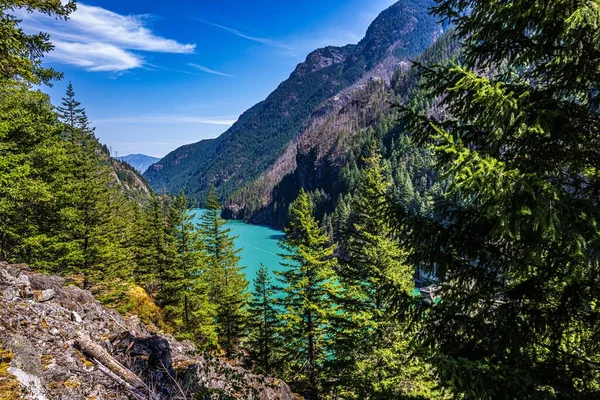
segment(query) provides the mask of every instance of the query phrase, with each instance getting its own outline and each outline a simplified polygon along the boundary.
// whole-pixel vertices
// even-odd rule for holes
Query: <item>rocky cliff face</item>
[[[87,399],[255,399],[265,400],[274,399],[290,400],[296,398],[285,383],[277,379],[254,375],[241,368],[232,366],[207,355],[195,356],[194,346],[188,342],[178,342],[170,336],[160,334],[145,326],[135,316],[125,317],[100,305],[89,292],[65,285],[64,279],[34,273],[26,266],[0,263],[0,399],[62,399],[66,400]]]

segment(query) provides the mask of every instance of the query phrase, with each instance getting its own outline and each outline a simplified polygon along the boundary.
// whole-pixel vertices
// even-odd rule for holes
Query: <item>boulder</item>
[[[34,300],[38,302],[45,302],[50,300],[53,299],[56,293],[53,289],[47,289],[45,290],[41,290],[35,291],[33,292]]]

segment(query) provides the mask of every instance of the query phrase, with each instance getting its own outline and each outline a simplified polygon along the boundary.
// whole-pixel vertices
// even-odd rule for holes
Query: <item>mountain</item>
[[[288,206],[297,196],[301,188],[310,193],[317,207],[317,217],[323,221],[327,215],[332,215],[340,204],[340,198],[351,197],[361,166],[363,152],[371,140],[376,140],[386,162],[397,192],[407,199],[410,207],[416,210],[422,206],[425,193],[434,183],[428,155],[419,150],[408,141],[398,123],[398,114],[392,103],[419,103],[422,94],[417,89],[419,77],[408,63],[401,63],[392,69],[386,68],[387,63],[381,63],[363,79],[322,104],[313,114],[301,132],[269,168],[256,180],[235,192],[225,203],[224,217],[282,228],[287,222]],[[460,51],[458,40],[449,32],[438,39],[414,60],[424,64],[433,64],[456,58]],[[433,104],[420,103],[430,113],[440,112]]]
[[[149,156],[142,154],[132,154],[126,156],[120,157],[116,157],[118,160],[126,162],[135,168],[138,172],[142,174],[153,164],[161,160],[155,157]]]
[[[335,105],[343,91],[358,85],[363,85],[374,79],[390,79],[396,69],[406,67],[407,60],[418,55],[440,35],[441,29],[435,18],[428,13],[428,8],[434,4],[434,0],[401,0],[380,14],[368,29],[364,38],[356,45],[323,48],[310,53],[283,83],[263,101],[246,111],[232,127],[218,138],[206,140],[179,148],[148,169],[144,176],[156,191],[164,189],[173,194],[183,188],[194,203],[201,204],[209,187],[215,184],[222,199],[229,198],[235,191],[253,181],[274,164],[309,123],[315,113],[326,115],[329,109],[327,105]]]
[[[118,182],[119,186],[128,198],[134,200],[139,203],[143,202],[149,198],[152,192],[152,189],[148,183],[138,170],[127,162],[116,159],[111,159],[111,166],[114,180]]]

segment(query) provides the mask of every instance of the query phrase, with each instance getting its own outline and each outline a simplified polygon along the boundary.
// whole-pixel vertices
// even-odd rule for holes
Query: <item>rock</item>
[[[74,322],[79,324],[83,322],[82,318],[81,317],[77,312],[73,311],[71,313],[71,320]]]
[[[47,289],[45,290],[39,291],[35,291],[33,292],[34,296],[34,299],[38,302],[45,302],[49,301],[53,299],[55,295],[55,291],[52,289]]]
[[[7,372],[13,375],[25,389],[28,395],[27,398],[37,400],[47,400],[46,393],[44,388],[40,377],[26,372],[18,368],[12,367],[7,368]]]
[[[21,369],[36,376],[41,376],[42,372],[42,366],[40,358],[29,339],[24,336],[15,334],[10,336],[6,342],[5,347],[14,354],[11,366]]]
[[[15,284],[16,280],[16,278],[11,275],[6,269],[0,269],[0,285],[4,286],[13,285]]]
[[[29,339],[20,335],[13,335],[6,341],[6,348],[13,353],[13,358],[7,371],[14,376],[30,395],[30,399],[42,400],[46,400],[45,390],[43,387],[41,377],[43,372],[41,360]]]
[[[253,374],[242,368],[232,366],[210,355],[197,355],[194,346],[188,341],[177,341],[171,336],[151,332],[136,316],[124,317],[115,311],[104,307],[88,292],[74,287],[65,287],[64,279],[35,273],[22,266],[16,267],[0,262],[0,303],[0,344],[15,355],[9,365],[11,373],[22,387],[25,399],[87,400],[92,398],[124,400],[146,398],[161,400],[183,398],[181,390],[186,391],[186,398],[216,399],[221,398],[259,400],[290,400],[295,398],[286,384],[276,379]],[[152,393],[130,392],[120,377],[110,373],[111,369],[101,365],[77,344],[77,332],[83,333],[112,359],[143,381],[145,386],[152,387]],[[27,293],[27,286],[31,291],[35,301],[23,301],[22,293]],[[12,332],[22,332],[18,336]]]
[[[30,281],[27,275],[25,274],[20,274],[18,278],[17,279],[17,283],[20,296],[20,297],[24,298],[28,298],[32,296],[33,294],[31,287]]]
[[[5,288],[2,292],[2,296],[5,301],[13,301],[19,298],[20,293],[19,292],[18,288],[14,286],[12,286]]]

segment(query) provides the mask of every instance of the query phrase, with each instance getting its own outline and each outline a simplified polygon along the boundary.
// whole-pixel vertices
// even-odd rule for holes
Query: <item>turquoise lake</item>
[[[237,248],[242,249],[240,253],[241,259],[240,264],[245,267],[245,271],[249,281],[251,284],[255,276],[262,262],[270,271],[281,270],[280,262],[283,259],[278,255],[282,252],[278,245],[278,240],[283,237],[284,232],[272,229],[268,227],[248,224],[242,221],[229,220],[226,226],[232,230],[231,234],[238,237],[235,242]],[[197,209],[192,212],[196,213],[195,222],[203,210]]]

